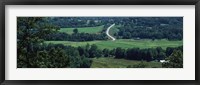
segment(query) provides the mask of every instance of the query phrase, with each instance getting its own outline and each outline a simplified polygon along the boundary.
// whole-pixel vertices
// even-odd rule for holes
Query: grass
[[[63,41],[45,41],[45,43],[61,44],[74,46],[75,47],[81,46],[85,46],[87,43],[91,45],[94,44],[96,44],[100,49],[109,48],[107,49],[112,49],[117,47],[126,48],[124,49],[136,47],[143,49],[146,48],[150,48],[163,47],[161,48],[166,49],[168,47],[175,47],[183,45],[183,41],[169,41],[165,39],[157,40],[152,41],[151,39],[143,39],[139,40],[129,39],[118,39],[114,41],[109,40],[105,41],[91,41],[79,42]]]
[[[109,57],[110,58],[101,57],[99,58],[95,58],[91,59],[93,60],[91,67],[92,68],[125,68],[130,65],[132,66],[133,65],[137,65],[142,62],[142,61],[129,60],[121,59],[116,59]],[[161,68],[162,66],[163,65],[159,62],[157,62],[153,61],[149,62],[144,61],[143,62],[146,66],[147,64],[146,68],[153,68],[151,67],[156,68]]]
[[[79,33],[98,33],[102,31],[103,27],[103,24],[102,26],[92,27],[87,27],[77,28]],[[76,28],[62,28],[58,31],[61,32],[66,32],[64,33],[72,34],[74,29]]]

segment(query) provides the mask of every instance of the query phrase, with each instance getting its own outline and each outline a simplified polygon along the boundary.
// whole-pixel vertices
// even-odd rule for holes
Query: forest
[[[183,17],[17,17],[17,68],[183,68]],[[112,36],[117,40],[112,40],[108,35]]]

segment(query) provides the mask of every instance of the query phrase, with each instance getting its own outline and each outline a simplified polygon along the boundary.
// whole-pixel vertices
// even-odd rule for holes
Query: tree
[[[174,48],[170,47],[167,47],[166,50],[166,56],[170,56],[173,52]]]
[[[116,49],[115,48],[111,50],[110,49],[109,55],[114,56],[115,56]]]
[[[79,46],[78,49],[80,56],[83,56],[85,53],[85,49],[84,48]]]
[[[115,58],[125,58],[125,51],[127,50],[120,48],[122,47],[117,47],[115,53]]]
[[[147,53],[145,60],[148,61],[148,62],[153,60],[153,55],[154,57],[152,50],[153,49],[149,49],[148,48]]]
[[[166,57],[166,61],[169,61],[167,62],[162,64],[162,67],[169,68],[183,68],[183,54],[181,50],[174,50],[172,54],[167,58]]]
[[[124,39],[130,39],[131,37],[131,33],[129,32],[125,32],[123,36]]]
[[[92,60],[88,59],[83,56],[81,58],[82,61],[81,62],[80,68],[90,68],[91,64],[92,64]]]
[[[74,34],[77,34],[78,33],[78,29],[76,28],[73,30]]]
[[[96,44],[92,44],[90,49],[89,50],[89,54],[90,58],[98,57],[98,51],[97,50],[98,48]]]
[[[155,37],[152,37],[152,41],[156,40],[155,39]]]
[[[109,51],[110,53],[109,49],[105,48],[106,49],[102,49],[104,50],[102,51],[104,55],[104,57],[109,57]]]
[[[137,60],[139,56],[138,54],[139,52],[139,48],[130,48],[132,49],[127,49],[126,53],[127,55],[126,59],[133,60]]]
[[[53,25],[48,23],[46,20],[46,18],[36,17],[18,17],[17,20],[17,52],[18,62],[22,64],[23,62],[23,65],[19,65],[18,67],[31,67],[31,63],[30,63],[33,58],[34,60],[34,56],[32,56],[37,54],[32,51],[35,49],[33,49],[35,45],[40,44],[43,42],[43,37],[48,34],[53,33],[59,29],[59,28]]]

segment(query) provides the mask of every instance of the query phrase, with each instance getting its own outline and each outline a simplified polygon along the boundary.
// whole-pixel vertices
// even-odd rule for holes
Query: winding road
[[[110,27],[111,28],[116,24],[113,24],[107,28],[106,32],[107,36],[109,36],[114,42],[116,39],[114,37],[109,34]]]

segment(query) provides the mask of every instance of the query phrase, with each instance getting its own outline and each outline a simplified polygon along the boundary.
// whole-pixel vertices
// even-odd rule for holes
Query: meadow
[[[76,47],[81,46],[85,46],[87,44],[91,44],[89,45],[95,44],[101,49],[102,49],[106,48],[111,49],[119,47],[127,49],[127,48],[131,48],[135,47],[143,49],[146,48],[150,48],[163,47],[161,48],[166,49],[168,47],[177,47],[183,45],[183,44],[182,40],[176,41],[170,41],[165,39],[157,40],[145,39],[138,40],[130,39],[118,39],[114,41],[109,40],[105,40],[99,41],[101,40],[91,41],[80,42],[66,41],[45,41],[45,43],[60,44],[66,45],[70,45]]]
[[[162,67],[162,63],[153,61],[149,62],[143,61],[130,60],[120,59],[116,59],[111,57],[105,58],[106,57],[101,57],[99,58],[92,58],[93,62],[92,63],[91,68],[125,68],[129,66],[137,65],[143,62],[143,64],[147,65],[146,66],[145,68],[160,68]]]
[[[102,31],[103,27],[103,24],[102,26],[90,27],[85,27],[77,28],[80,34],[81,33],[98,33]],[[70,34],[72,34],[74,29],[76,28],[60,28],[59,32],[64,32]]]

